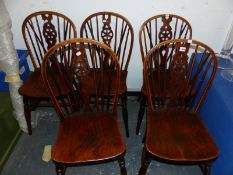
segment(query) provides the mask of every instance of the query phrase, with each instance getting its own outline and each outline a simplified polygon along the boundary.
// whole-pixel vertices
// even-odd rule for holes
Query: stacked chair
[[[141,26],[139,33],[139,40],[142,62],[144,62],[145,57],[149,50],[161,42],[168,40],[175,39],[184,38],[191,39],[192,37],[192,28],[188,21],[182,17],[176,15],[168,14],[160,14],[162,15],[157,15],[150,18],[145,21]],[[147,96],[144,81],[141,89],[140,106],[139,110],[138,115],[136,130],[136,134],[139,134],[141,124],[146,107]]]
[[[125,126],[126,136],[129,137],[128,119],[127,100],[127,80],[128,68],[131,57],[132,50],[134,41],[134,34],[132,26],[130,22],[123,16],[119,14],[111,12],[99,12],[91,15],[86,18],[83,22],[81,26],[80,35],[81,37],[90,38],[104,43],[110,47],[117,55],[120,66],[120,81],[119,93],[121,101],[122,109],[122,114]],[[113,95],[117,89],[111,89]]]
[[[124,156],[126,147],[121,133],[117,115],[118,93],[120,85],[120,66],[116,54],[105,44],[89,39],[79,38],[65,41],[58,44],[51,48],[45,56],[42,65],[42,76],[53,104],[60,120],[58,130],[56,143],[53,147],[52,158],[56,166],[56,171],[58,175],[64,175],[66,167],[70,166],[86,164],[101,163],[112,160],[117,160],[119,163],[121,174],[126,175],[126,172]],[[51,71],[56,73],[51,79]],[[104,75],[108,70],[108,76]],[[112,88],[116,89],[113,94]]]
[[[218,157],[219,151],[217,146],[204,125],[199,112],[198,112],[205,99],[206,95],[212,84],[217,70],[217,59],[213,50],[203,43],[194,40],[182,39],[176,39],[163,42],[152,48],[147,54],[144,61],[144,77],[147,94],[148,107],[145,143],[142,155],[142,161],[139,175],[145,175],[148,167],[152,159],[174,164],[195,165],[199,165],[204,175],[209,175],[210,171],[211,163]]]
[[[32,134],[31,119],[31,111],[40,106],[48,106],[49,96],[43,82],[41,75],[41,70],[42,60],[46,52],[53,46],[57,43],[61,42],[61,41],[77,37],[77,33],[76,28],[73,22],[66,16],[62,14],[56,12],[48,11],[39,11],[28,16],[24,21],[22,27],[22,32],[25,43],[31,59],[31,61],[34,67],[34,71],[30,75],[29,77],[23,84],[19,89],[19,93],[23,96],[24,107],[24,111],[28,129],[29,134]]]

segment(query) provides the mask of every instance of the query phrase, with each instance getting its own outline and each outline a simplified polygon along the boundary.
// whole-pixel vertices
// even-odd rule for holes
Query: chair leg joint
[[[151,162],[151,158],[150,157],[145,150],[143,150],[142,155],[142,160],[140,169],[138,175],[145,175],[149,166]]]
[[[120,157],[118,160],[120,168],[121,174],[122,175],[127,175],[127,173],[125,165],[125,161],[124,157]]]
[[[56,171],[57,175],[65,175],[66,167],[64,164],[56,163],[55,162],[56,167]]]

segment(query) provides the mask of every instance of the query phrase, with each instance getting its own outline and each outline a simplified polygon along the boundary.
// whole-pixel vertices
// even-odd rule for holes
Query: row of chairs
[[[47,50],[57,43],[69,39],[77,37],[77,30],[73,22],[66,16],[57,12],[47,11],[40,11],[27,16],[23,23],[22,28],[23,36],[35,71],[19,90],[19,92],[24,98],[24,108],[29,134],[32,134],[31,121],[31,111],[40,104],[40,100],[49,100],[48,95],[42,82],[40,71],[42,59]],[[128,68],[134,43],[134,34],[132,26],[128,20],[123,16],[119,14],[111,12],[100,12],[91,15],[85,19],[80,28],[80,37],[91,38],[95,40],[103,42],[112,48],[117,55],[120,63],[121,75],[121,83],[119,92],[122,106],[123,119],[125,124],[126,136],[129,136],[127,103],[127,86],[126,81],[128,72]],[[181,17],[176,15],[167,15],[158,15],[148,19],[142,25],[140,30],[139,37],[142,60],[143,62],[145,56],[149,49],[162,41],[178,38],[192,38],[192,29],[188,21]],[[136,130],[136,134],[138,134],[145,110],[146,98],[145,86],[143,84],[142,89],[142,96],[138,116],[138,120]],[[33,99],[33,103],[31,103],[30,99]]]
[[[134,39],[133,29],[128,20],[118,14],[110,12],[102,12],[91,15],[82,23],[80,36],[83,38],[77,38],[77,33],[73,23],[68,22],[68,18],[55,12],[42,11],[30,15],[23,24],[23,33],[31,58],[37,58],[32,64],[36,66],[34,72],[19,90],[24,98],[26,119],[30,130],[30,98],[51,100],[61,121],[59,127],[56,144],[53,149],[52,158],[55,163],[57,174],[65,174],[66,167],[71,165],[99,162],[110,160],[118,160],[120,166],[121,174],[126,174],[124,155],[126,151],[125,144],[121,134],[116,112],[119,96],[121,100],[123,117],[128,137],[127,87],[126,82],[127,70],[132,50]],[[198,164],[205,175],[209,174],[211,162],[218,157],[218,149],[201,120],[198,111],[206,96],[215,76],[217,67],[217,61],[212,49],[200,42],[191,40],[192,32],[190,24],[184,19],[175,15],[159,15],[146,20],[140,29],[139,38],[144,73],[140,109],[137,126],[137,134],[139,131],[140,125],[146,104],[148,104],[146,133],[141,166],[138,174],[145,174],[152,158],[173,163]],[[39,95],[38,90],[42,92],[44,96]],[[189,38],[187,39],[173,39],[175,38]]]

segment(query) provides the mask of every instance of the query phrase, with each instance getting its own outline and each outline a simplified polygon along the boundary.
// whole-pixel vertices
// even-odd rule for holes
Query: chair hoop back
[[[179,106],[196,111],[200,108],[212,84],[217,71],[217,66],[218,62],[214,52],[211,48],[201,42],[193,40],[183,39],[175,39],[160,43],[151,49],[146,56],[144,64],[144,75],[148,96],[148,101],[149,109],[153,110],[157,107]]]
[[[23,37],[31,59],[34,69],[39,69],[41,66],[43,56],[44,56],[48,49],[49,49],[54,45],[59,42],[69,39],[77,37],[77,33],[76,28],[73,22],[66,16],[57,12],[49,11],[40,11],[33,13],[26,17],[22,25],[22,31]]]
[[[191,39],[192,37],[192,28],[190,24],[187,20],[180,16],[172,14],[160,14],[162,15],[157,15],[152,17],[148,19],[141,25],[139,33],[139,39],[140,49],[142,60],[143,61],[148,51],[152,48],[157,44],[164,41],[174,39],[179,39],[184,38]]]
[[[81,26],[80,32],[80,36],[86,38],[84,37],[89,38],[99,41],[103,42],[109,46],[115,52],[119,59],[120,65],[120,70],[123,71],[127,71],[131,56],[134,40],[134,34],[132,26],[130,22],[123,16],[119,14],[112,12],[97,12],[87,17],[83,22]]]
[[[51,100],[60,118],[62,119],[69,114],[79,111],[101,111],[116,112],[118,97],[119,83],[120,79],[119,78],[120,74],[118,58],[112,50],[105,44],[91,39],[81,38],[77,38],[61,42],[51,48],[44,57],[42,64],[42,69],[41,71],[44,82],[51,98]],[[111,91],[112,85],[116,89],[113,94]],[[115,82],[112,82],[113,78]]]

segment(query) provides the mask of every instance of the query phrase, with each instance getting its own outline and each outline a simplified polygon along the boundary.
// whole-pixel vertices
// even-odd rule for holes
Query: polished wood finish
[[[147,129],[144,147],[143,161],[139,173],[141,175],[145,175],[151,159],[155,159],[176,164],[196,164],[202,167],[204,175],[210,174],[210,168],[211,162],[215,160],[218,156],[219,152],[218,148],[202,121],[201,117],[198,112],[213,82],[217,69],[217,59],[212,49],[200,42],[194,40],[180,39],[177,39],[163,42],[157,45],[149,51],[145,59],[144,66],[144,78],[147,91],[148,104],[147,123]],[[173,90],[166,91],[172,85]],[[164,78],[164,75],[169,76],[169,78]],[[155,98],[153,92],[157,94]],[[165,70],[168,73],[164,74]]]
[[[53,152],[52,156],[54,161],[58,162],[69,163],[81,163],[94,162],[100,160],[107,160],[122,155],[125,151],[125,147],[124,142],[121,136],[120,127],[118,122],[116,119],[117,117],[112,114],[101,112],[94,113],[92,112],[83,112],[85,113],[73,114],[68,116],[59,126],[56,143],[53,148]],[[67,151],[64,150],[67,149]]]
[[[120,66],[116,54],[105,44],[91,39],[81,38],[77,38],[62,42],[51,48],[45,56],[42,65],[42,77],[44,81],[52,102],[60,119],[60,123],[58,128],[57,139],[52,151],[52,158],[56,166],[56,171],[58,175],[64,175],[66,167],[78,164],[85,164],[102,163],[106,161],[118,160],[122,175],[127,175],[125,164],[124,156],[126,148],[124,141],[122,137],[117,115],[118,96],[120,81]],[[54,77],[50,79],[50,71],[56,72]],[[112,88],[116,89],[113,94]],[[106,70],[109,74],[106,76]],[[62,89],[70,89],[65,91]]]
[[[146,141],[146,149],[153,155],[163,160],[168,160],[180,162],[193,162],[198,161],[203,162],[215,159],[218,155],[217,147],[201,120],[201,117],[197,113],[175,108],[168,108],[163,109],[159,109],[155,111],[148,114],[148,129],[150,129],[148,132],[150,133]]]
[[[43,57],[49,48],[50,49],[53,45],[59,42],[75,37],[77,37],[77,33],[76,28],[73,22],[66,16],[62,14],[56,12],[48,11],[40,11],[29,15],[25,19],[22,25],[22,32],[25,43],[30,56],[31,61],[34,67],[34,71],[30,75],[29,77],[23,84],[19,89],[19,93],[23,96],[24,102],[24,110],[28,128],[29,135],[32,133],[31,122],[31,111],[36,107],[40,105],[41,100],[48,100],[49,96],[44,85],[42,80],[40,71]],[[31,104],[30,101],[38,101],[35,103]]]
[[[127,85],[126,83],[128,71],[128,67],[130,60],[133,46],[134,38],[134,34],[132,26],[130,22],[123,16],[119,14],[111,12],[99,12],[91,15],[86,18],[83,22],[81,26],[80,32],[80,36],[83,37],[90,38],[95,40],[100,41],[111,47],[118,57],[118,60],[120,64],[121,75],[120,79],[121,81],[119,89],[119,94],[121,99],[123,119],[125,124],[126,134],[129,137],[128,119],[127,102]],[[110,90],[114,93],[114,89]]]
[[[139,40],[142,62],[144,62],[145,57],[149,50],[161,42],[168,40],[175,39],[185,38],[190,39],[192,38],[192,28],[188,21],[185,19],[183,17],[171,14],[160,14],[162,15],[157,15],[150,18],[145,21],[141,26],[139,33]],[[140,106],[139,110],[138,115],[136,130],[136,134],[140,133],[139,132],[144,113],[146,106],[146,100],[147,98],[146,93],[146,89],[144,83],[141,89]]]

